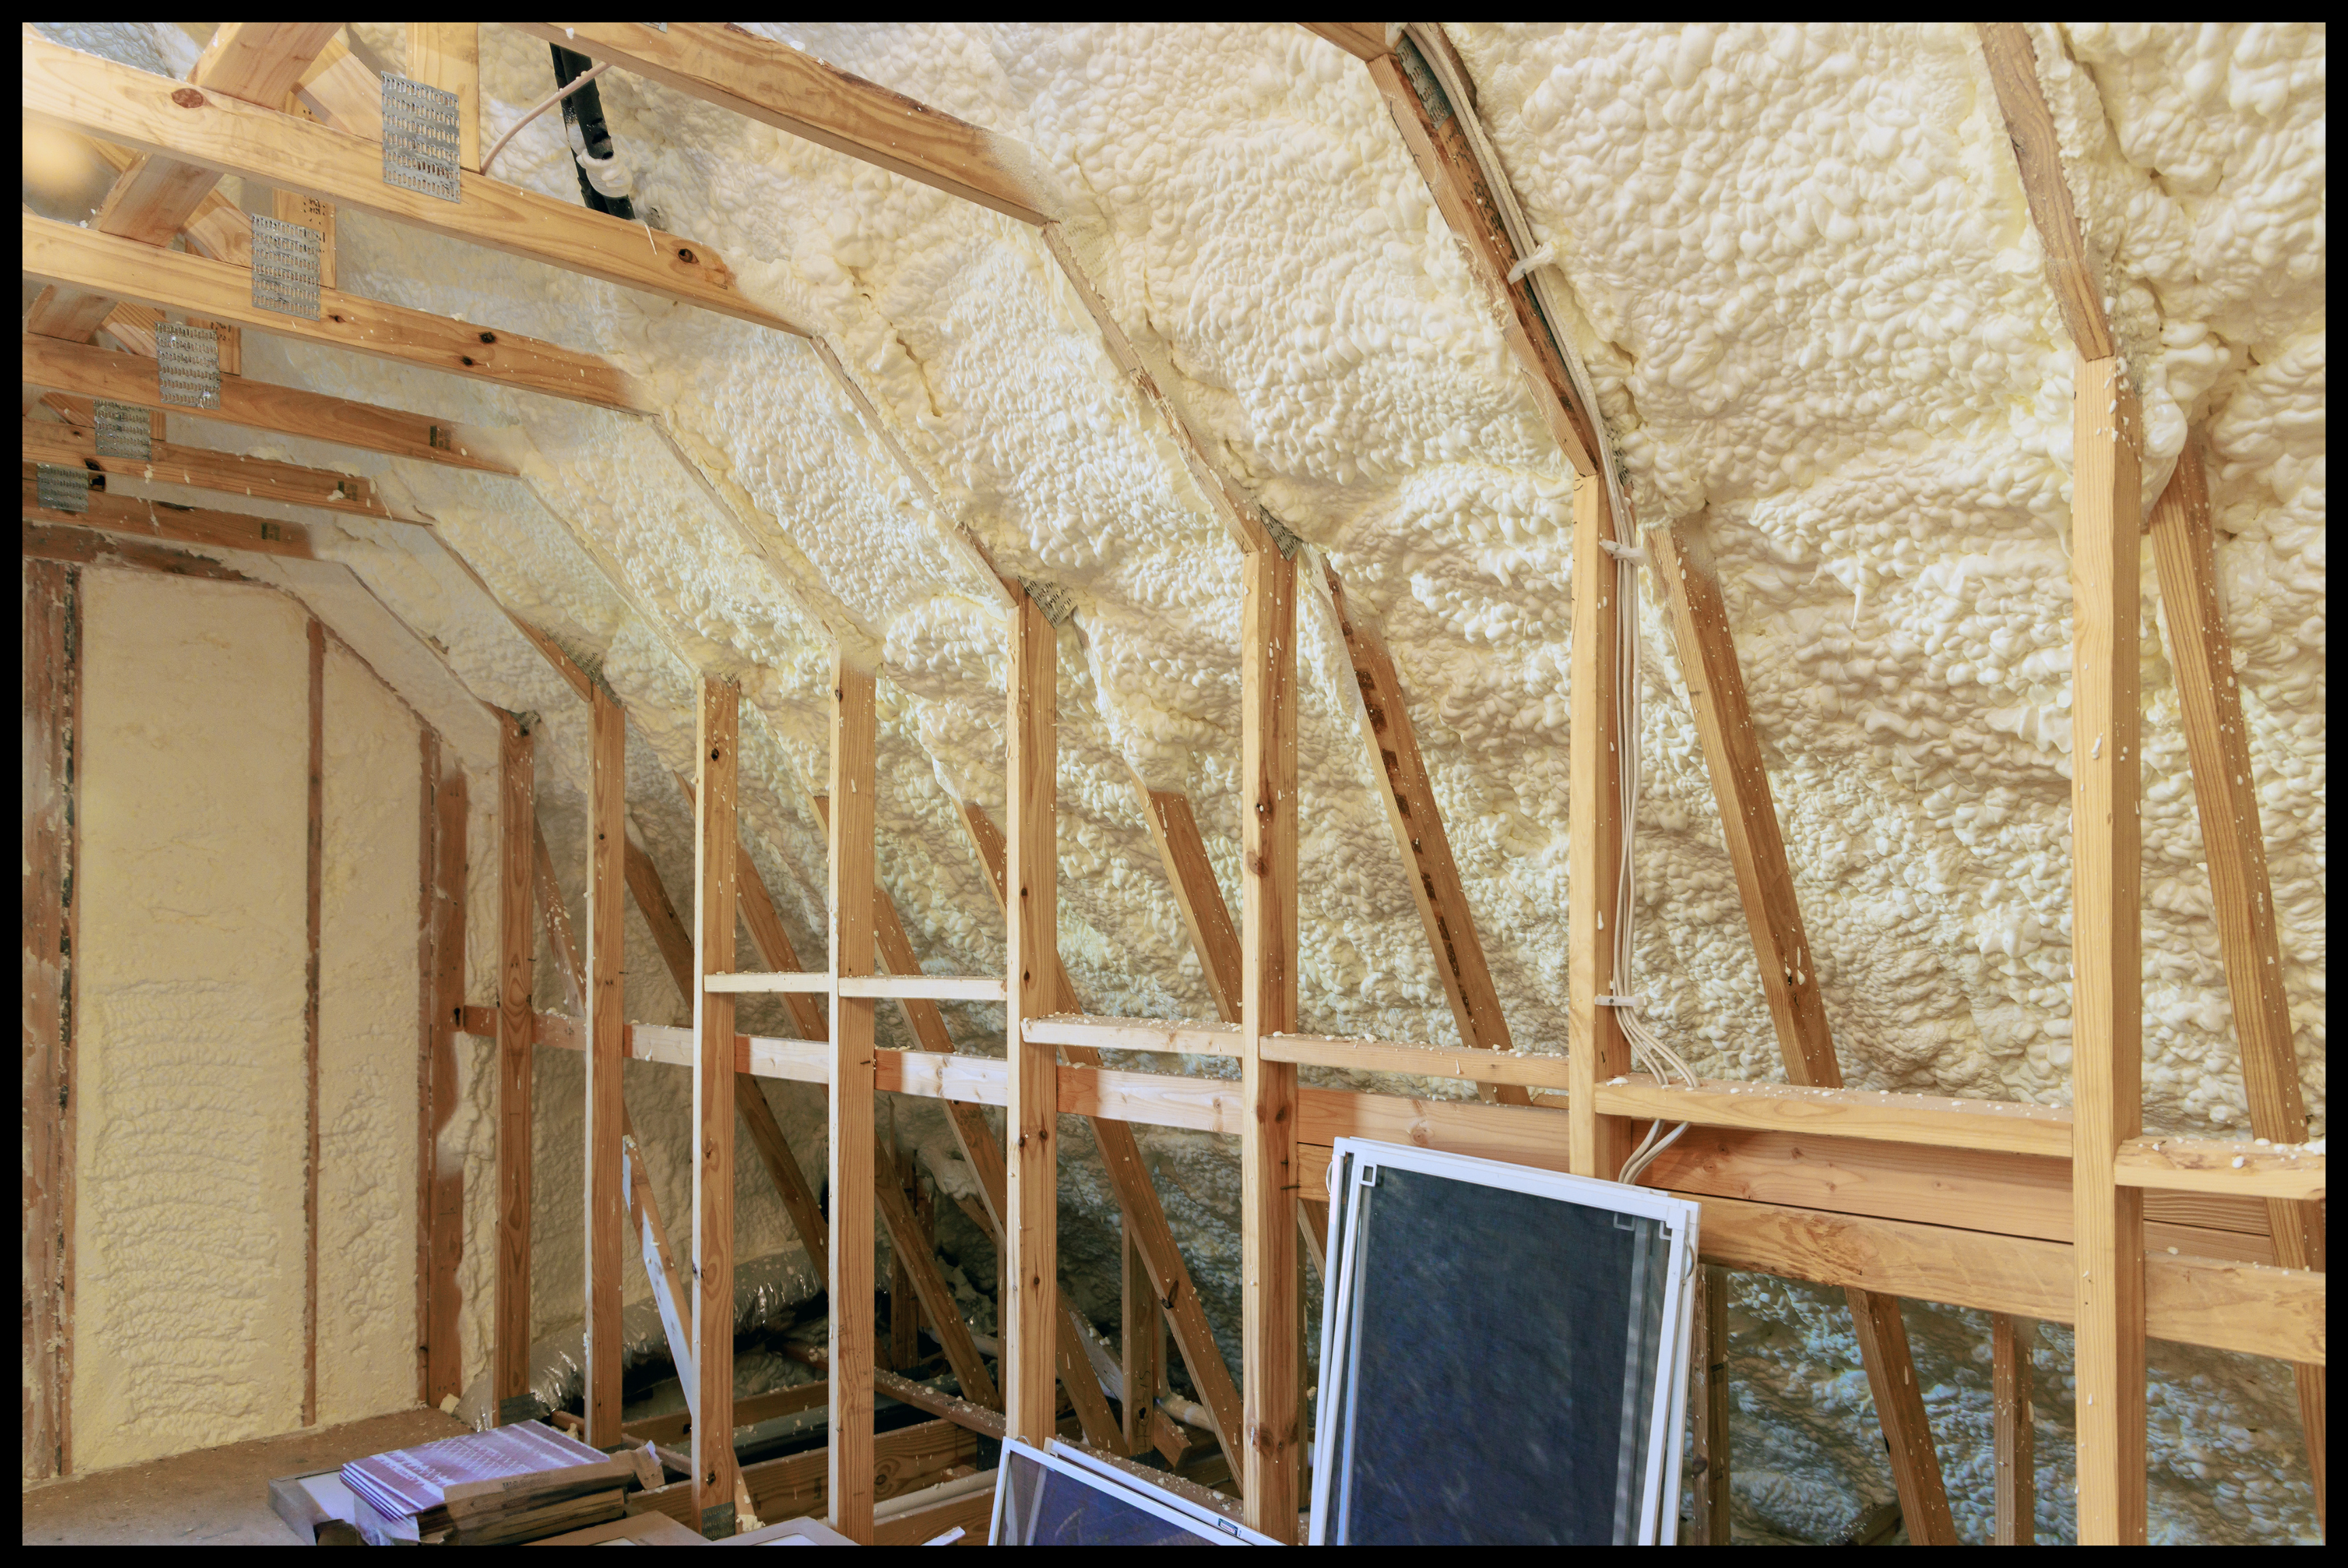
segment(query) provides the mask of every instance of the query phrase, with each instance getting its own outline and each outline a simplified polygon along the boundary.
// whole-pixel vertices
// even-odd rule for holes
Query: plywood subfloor
[[[266,1483],[274,1477],[327,1469],[377,1452],[451,1436],[467,1429],[464,1424],[435,1409],[417,1409],[330,1428],[195,1451],[160,1460],[72,1479],[27,1491],[23,1497],[24,1544],[305,1544],[271,1511]]]

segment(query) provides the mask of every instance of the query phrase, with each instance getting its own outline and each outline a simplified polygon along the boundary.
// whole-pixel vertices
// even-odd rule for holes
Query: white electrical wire
[[[489,164],[518,133],[542,113],[594,80],[609,68],[612,62],[606,61],[593,66],[557,91],[530,108],[496,142],[480,160],[481,171],[486,172]]]

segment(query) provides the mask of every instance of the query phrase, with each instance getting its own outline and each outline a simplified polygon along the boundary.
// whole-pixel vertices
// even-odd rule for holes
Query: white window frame
[[[989,1545],[1001,1544],[1004,1512],[1008,1505],[1010,1462],[1014,1455],[1025,1457],[1045,1469],[1061,1474],[1200,1536],[1205,1543],[1222,1545],[1275,1545],[1279,1542],[1217,1511],[1148,1482],[1141,1478],[1056,1439],[1047,1451],[1038,1449],[1021,1439],[1008,1438],[1002,1448],[994,1504],[990,1515]]]
[[[1319,1388],[1316,1415],[1310,1542],[1325,1544],[1333,1517],[1335,1458],[1344,1449],[1336,1429],[1338,1413],[1350,1408],[1349,1396],[1357,1367],[1335,1365],[1335,1336],[1354,1310],[1354,1262],[1362,1197],[1379,1168],[1394,1168],[1651,1219],[1663,1224],[1668,1238],[1662,1334],[1657,1348],[1657,1377],[1637,1544],[1675,1544],[1686,1405],[1699,1205],[1656,1190],[1475,1157],[1350,1137],[1336,1140],[1324,1180],[1331,1185],[1331,1232],[1324,1282]],[[1343,1192],[1335,1187],[1351,1156],[1353,1177]]]

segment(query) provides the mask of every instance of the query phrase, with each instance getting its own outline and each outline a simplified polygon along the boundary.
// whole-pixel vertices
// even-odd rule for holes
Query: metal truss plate
[[[1076,611],[1075,600],[1066,590],[1057,585],[1039,580],[1021,578],[1020,582],[1030,598],[1055,626],[1066,625]]]
[[[220,407],[221,377],[218,332],[210,327],[197,327],[184,323],[163,321],[155,327],[160,399],[167,404],[213,408]]]
[[[320,277],[322,236],[316,229],[257,213],[252,217],[252,297],[254,307],[313,320],[320,318]]]
[[[383,175],[386,182],[455,202],[461,201],[458,101],[456,93],[387,73],[382,77]]]
[[[43,463],[36,465],[36,493],[39,505],[44,510],[86,514],[89,506],[89,475],[86,469],[77,467]]]
[[[98,399],[95,404],[94,443],[99,456],[140,460],[152,460],[153,416],[146,407]]]

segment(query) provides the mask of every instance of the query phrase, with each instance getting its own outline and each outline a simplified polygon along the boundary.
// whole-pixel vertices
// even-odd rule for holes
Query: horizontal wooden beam
[[[2070,1121],[2066,1108],[2021,1103],[1787,1085],[1707,1080],[1691,1088],[1660,1085],[1643,1076],[1603,1082],[1597,1088],[1601,1113],[1723,1128],[1819,1134],[1945,1148],[2069,1158]]]
[[[805,330],[744,298],[724,262],[708,246],[460,170],[461,200],[454,202],[385,181],[382,146],[361,136],[196,88],[90,55],[28,37],[23,49],[23,111],[26,119],[211,169],[265,181],[273,186],[757,325],[808,335]]]
[[[253,304],[251,272],[186,253],[174,252],[27,214],[23,215],[23,269],[26,276],[237,324],[243,327],[617,411],[641,413],[653,407],[633,378],[606,358],[507,332],[321,288],[318,318],[287,315]]]
[[[2074,1320],[2075,1269],[2070,1246],[2061,1243],[1934,1225],[1843,1215],[1682,1191],[1702,1205],[1698,1251],[1705,1263],[2067,1324]],[[2319,1365],[2325,1358],[2324,1274],[2156,1253],[2146,1257],[2146,1331],[2153,1337]]]
[[[2122,1186],[2306,1202],[2324,1201],[2324,1156],[2291,1146],[2248,1144],[2225,1140],[2146,1138],[2122,1145],[2116,1157],[2116,1180]]]
[[[212,548],[229,548],[283,557],[314,560],[316,552],[307,526],[228,511],[180,507],[93,490],[89,493],[88,512],[53,511],[39,506],[36,480],[28,475],[24,481],[24,521],[52,525],[89,529]]]
[[[756,36],[728,25],[670,21],[664,30],[632,22],[561,24],[521,22],[512,26],[674,89],[1023,222],[1038,225],[1055,217],[1036,186],[1040,160],[1014,139],[965,122],[830,65],[799,49]]]
[[[1066,1046],[1096,1049],[1203,1055],[1236,1057],[1239,1054],[1237,1024],[1180,1022],[1062,1014],[1025,1020],[1023,1037],[1030,1044]]]
[[[116,567],[210,581],[249,583],[256,580],[213,559],[138,539],[79,528],[26,521],[22,525],[21,547],[23,558]]]
[[[1005,982],[998,977],[932,975],[916,973],[909,975],[842,976],[838,985],[840,995],[885,999],[922,999],[940,1001],[1003,1002],[1005,998]]]
[[[703,977],[703,989],[713,992],[819,994],[828,993],[831,983],[829,974],[823,972],[763,973],[738,972],[709,975]]]
[[[218,407],[197,408],[162,402],[156,361],[152,358],[26,335],[23,338],[22,380],[26,384],[83,397],[98,398],[476,471],[512,476],[514,468],[471,450],[469,435],[454,421],[355,402],[223,373]]]
[[[26,461],[77,467],[106,475],[187,487],[389,520],[392,515],[371,481],[356,476],[161,441],[152,442],[152,456],[143,459],[104,456],[98,451],[93,430],[77,425],[26,419],[22,431],[23,456]]]
[[[1299,1035],[1266,1036],[1261,1052],[1264,1059],[1306,1066],[1452,1078],[1463,1081],[1566,1090],[1570,1070],[1565,1056],[1444,1047]]]

